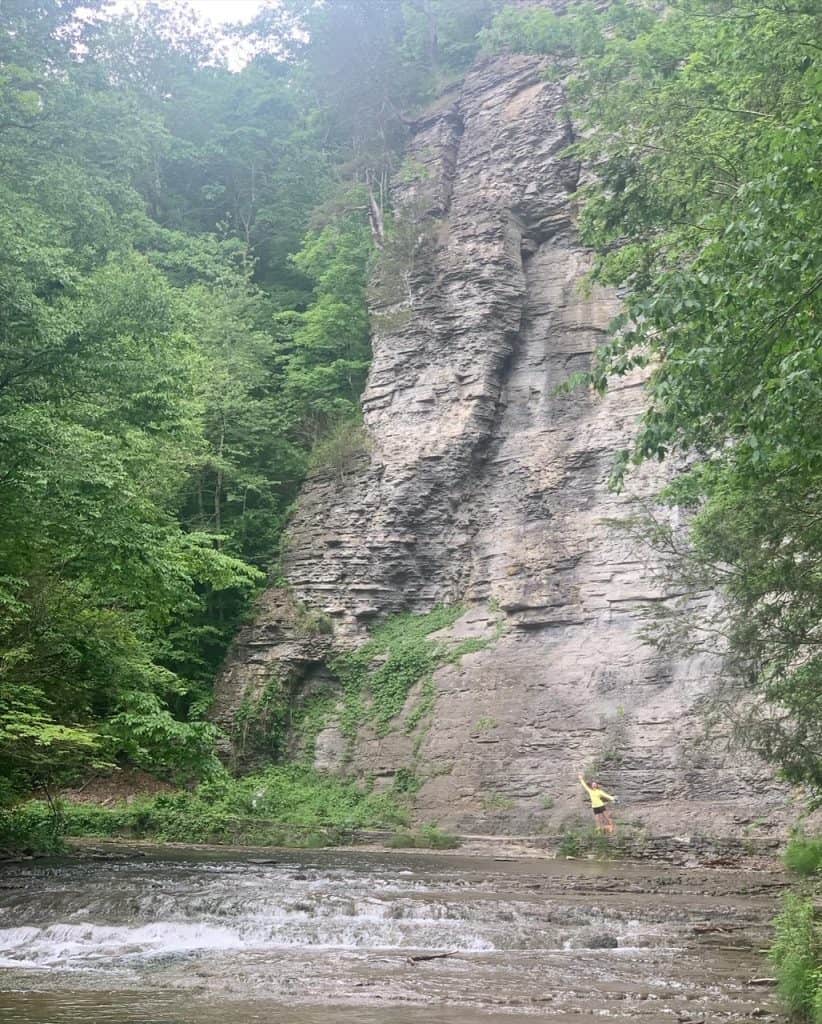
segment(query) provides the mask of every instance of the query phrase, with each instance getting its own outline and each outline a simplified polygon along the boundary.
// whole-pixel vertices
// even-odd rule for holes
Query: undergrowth
[[[788,869],[799,874],[809,876],[822,873],[822,838],[815,838],[809,839],[797,834],[789,842],[784,854],[784,863]]]
[[[578,829],[566,829],[562,835],[557,850],[559,856],[573,858],[589,854],[598,859],[613,859],[621,856],[621,851],[618,838],[609,836],[598,831],[594,828],[583,827]]]
[[[816,920],[813,900],[791,893],[786,896],[782,912],[775,920],[775,939],[768,954],[776,970],[778,991],[792,1020],[822,1024],[822,928]]]
[[[406,823],[408,815],[391,794],[369,794],[351,782],[346,782],[297,766],[278,766],[238,780],[224,774],[200,785],[195,791],[164,794],[110,807],[88,804],[60,803],[55,814],[46,802],[30,801],[6,813],[8,827],[33,836],[52,835],[57,850],[62,836],[124,837],[176,842],[240,843],[254,845],[321,845],[344,842],[349,831],[360,828],[395,827]]]
[[[0,851],[15,854],[42,854],[59,853],[64,849],[62,824],[58,814],[53,813],[46,801],[32,801],[27,803],[0,809]]]
[[[391,839],[388,845],[393,848],[451,849],[459,847],[460,841],[458,837],[449,833],[442,831],[437,824],[432,822],[421,826],[416,832],[405,830],[398,831]]]

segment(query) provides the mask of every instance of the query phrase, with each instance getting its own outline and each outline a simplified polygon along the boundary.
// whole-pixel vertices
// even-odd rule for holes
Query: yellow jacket
[[[614,801],[615,798],[600,788],[591,788],[581,779],[581,783],[590,797],[592,808],[604,807],[606,801]]]

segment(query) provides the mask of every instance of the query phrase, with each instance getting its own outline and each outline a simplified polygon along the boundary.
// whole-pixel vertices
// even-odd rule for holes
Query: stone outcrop
[[[547,79],[540,59],[508,57],[484,63],[467,76],[460,91],[419,122],[395,198],[401,220],[373,285],[374,361],[362,400],[368,444],[353,443],[347,465],[316,474],[306,483],[287,537],[284,570],[296,600],[333,621],[333,636],[301,631],[274,592],[266,597],[253,624],[240,635],[217,687],[217,718],[227,724],[246,691],[259,691],[273,672],[298,688],[301,677],[334,684],[322,664],[331,649],[358,644],[373,623],[399,611],[426,612],[436,605],[461,603],[467,610],[447,635],[484,638],[489,645],[437,670],[432,718],[407,734],[401,725],[383,737],[364,725],[349,749],[333,720],[316,741],[317,764],[389,782],[402,767],[419,778],[418,817],[465,830],[538,832],[585,813],[575,774],[596,764],[603,786],[620,794],[625,816],[645,825],[719,834],[762,816],[779,823],[787,798],[764,767],[745,762],[704,738],[699,705],[712,688],[717,667],[710,659],[669,657],[642,642],[644,610],[673,596],[658,586],[651,557],[608,522],[632,514],[659,486],[652,467],[634,476],[629,490],[616,496],[607,485],[616,452],[628,446],[643,405],[640,379],[623,379],[604,397],[556,391],[569,374],[585,368],[619,306],[614,295],[581,286],[590,261],[573,228],[579,168],[562,154],[573,134],[564,116],[561,86]]]

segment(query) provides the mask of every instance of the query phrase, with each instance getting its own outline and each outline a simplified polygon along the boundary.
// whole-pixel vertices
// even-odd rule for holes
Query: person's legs
[[[603,826],[608,835],[614,834],[615,828],[615,824],[611,816],[610,808],[607,808],[599,817],[603,819]]]

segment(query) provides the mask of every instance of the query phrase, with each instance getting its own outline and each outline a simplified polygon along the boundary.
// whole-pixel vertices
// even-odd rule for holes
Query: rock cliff
[[[782,819],[787,798],[766,770],[705,739],[699,707],[714,685],[717,665],[708,659],[669,657],[642,642],[643,610],[673,596],[658,587],[651,558],[608,521],[629,515],[659,484],[651,469],[633,477],[629,491],[617,496],[607,487],[615,453],[628,444],[642,407],[641,380],[623,379],[603,398],[555,391],[571,372],[585,368],[619,305],[614,295],[580,287],[590,260],[574,231],[574,196],[580,169],[561,154],[572,137],[560,85],[549,81],[538,58],[508,57],[477,65],[455,94],[419,122],[394,196],[400,219],[371,290],[374,360],[363,400],[366,440],[355,437],[341,463],[313,475],[304,487],[287,539],[283,568],[290,587],[265,594],[254,623],[242,631],[217,684],[215,718],[237,732],[238,708],[262,699],[272,684],[297,708],[319,693],[329,711],[312,751],[318,766],[391,783],[399,772],[415,780],[418,817],[467,831],[547,832],[585,811],[575,774],[595,766],[604,787],[618,792],[628,818],[653,828],[730,834],[754,818]],[[426,613],[438,605],[461,606],[462,614],[434,639],[477,641],[436,670],[423,706],[418,682],[392,728],[378,728],[365,718],[346,734],[333,705],[341,689],[327,663],[332,652],[358,645],[375,624],[398,612]]]

